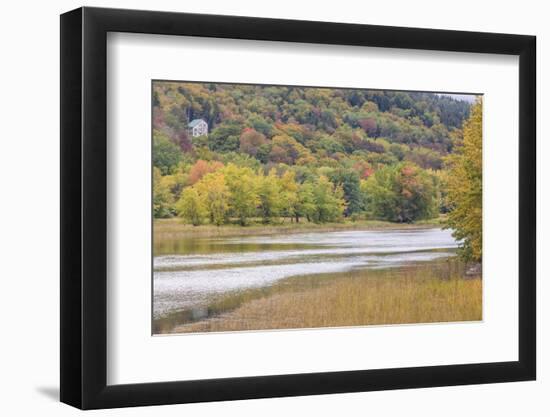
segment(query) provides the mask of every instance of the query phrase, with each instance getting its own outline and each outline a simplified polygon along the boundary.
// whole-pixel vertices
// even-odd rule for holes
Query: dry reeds
[[[329,327],[358,326],[391,324],[475,321],[482,319],[482,278],[465,279],[452,263],[442,267],[422,267],[380,271],[364,270],[350,272],[348,277],[331,281],[318,287],[305,291],[280,292],[246,302],[234,310],[208,320],[176,327],[172,332],[209,332],[251,330]]]

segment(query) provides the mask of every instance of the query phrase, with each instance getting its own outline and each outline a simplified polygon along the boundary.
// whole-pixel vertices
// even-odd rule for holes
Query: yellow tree
[[[197,226],[201,224],[206,214],[206,211],[203,200],[199,194],[195,187],[186,187],[183,191],[180,198],[176,204],[176,207],[178,214],[189,222],[194,226]]]
[[[254,216],[256,209],[260,202],[256,187],[255,175],[251,168],[245,167],[239,167],[231,163],[220,171],[224,174],[226,183],[229,190],[229,207],[241,226],[247,225],[249,217]]]
[[[204,202],[210,221],[210,223],[219,226],[223,224],[226,220],[230,197],[228,188],[226,184],[224,175],[220,172],[216,172],[205,175],[196,185],[198,191]]]
[[[288,217],[292,220],[296,217],[296,207],[298,203],[298,184],[296,183],[294,171],[289,170],[284,172],[284,173],[280,179],[280,187],[281,191],[280,196],[280,202],[283,216]]]
[[[482,104],[480,98],[472,107],[470,116],[463,126],[463,141],[458,145],[455,153],[447,158],[447,163],[449,168],[447,198],[447,205],[450,209],[447,223],[447,227],[452,229],[454,238],[462,241],[461,251],[465,259],[473,261],[481,261],[482,257]]]
[[[259,210],[263,219],[263,223],[269,223],[272,218],[277,218],[280,213],[282,204],[280,199],[281,195],[281,187],[275,169],[271,169],[268,175],[263,176],[260,172],[256,177],[257,181],[257,188],[259,199]]]

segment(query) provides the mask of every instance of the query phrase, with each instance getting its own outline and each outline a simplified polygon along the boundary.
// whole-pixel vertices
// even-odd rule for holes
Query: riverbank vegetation
[[[262,218],[251,218],[248,227],[240,227],[237,219],[233,219],[231,223],[220,226],[212,224],[206,224],[196,227],[182,219],[178,217],[154,220],[154,238],[155,246],[160,246],[170,241],[179,240],[188,238],[229,237],[256,235],[271,235],[316,232],[331,232],[351,230],[410,230],[437,227],[442,227],[446,221],[446,215],[437,218],[406,224],[377,220],[356,220],[346,219],[339,222],[322,224],[310,222],[291,223],[289,219],[281,218],[269,225],[265,225]]]
[[[278,227],[282,224],[331,224],[340,222],[381,221],[407,224],[429,220],[454,211],[447,226],[456,231],[456,237],[464,241],[464,256],[481,260],[480,243],[481,188],[480,171],[470,175],[472,151],[481,154],[481,139],[469,139],[481,133],[481,111],[472,111],[471,103],[451,97],[430,93],[203,83],[153,82],[153,214],[156,219],[179,218],[186,223],[201,228],[239,225],[250,227],[259,223],[266,227]],[[195,137],[187,127],[197,118],[207,123],[209,133]]]
[[[269,289],[257,290],[237,294],[212,303],[209,308],[212,318],[172,326],[170,318],[156,322],[157,331],[180,333],[330,327],[469,321],[482,320],[482,282],[479,276],[463,280],[464,264],[449,260],[385,270],[358,270],[349,272],[345,278],[331,279],[331,274],[319,275],[308,282],[308,277],[294,277]]]

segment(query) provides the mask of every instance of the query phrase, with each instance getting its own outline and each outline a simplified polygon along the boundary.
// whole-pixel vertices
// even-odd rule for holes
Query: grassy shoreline
[[[458,278],[443,280],[432,278],[396,278],[392,279],[373,279],[358,283],[342,282],[308,292],[288,293],[278,294],[248,302],[234,311],[215,318],[176,327],[172,333],[216,332],[233,331],[360,326],[475,321],[482,320],[481,299],[482,280],[478,278],[469,280]]]
[[[292,223],[288,220],[277,224],[268,224],[254,223],[245,227],[234,224],[229,224],[220,226],[210,225],[193,226],[185,223],[180,218],[162,219],[155,219],[153,225],[154,239],[176,239],[186,237],[209,237],[230,236],[263,235],[314,232],[328,232],[350,230],[372,230],[421,229],[443,226],[443,217],[411,223],[397,223],[375,220],[364,220],[317,224],[304,220],[298,223]]]
[[[167,327],[158,333],[185,333],[335,327],[401,324],[447,322],[478,321],[482,319],[482,276],[465,279],[464,264],[455,259],[425,263],[395,269],[350,271],[347,276],[331,279],[329,274],[325,274],[327,278],[310,276],[294,277],[282,282],[271,289],[256,292],[234,300],[230,297],[209,307],[218,312],[210,318]],[[308,278],[317,284],[299,288],[289,283],[307,282]]]

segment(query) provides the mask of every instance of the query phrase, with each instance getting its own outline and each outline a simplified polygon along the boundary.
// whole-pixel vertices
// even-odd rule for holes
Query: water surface
[[[163,246],[159,256],[154,256],[153,289],[154,293],[153,308],[154,329],[164,329],[189,322],[207,318],[220,313],[220,309],[213,308],[214,304],[222,304],[229,308],[236,308],[242,300],[260,296],[271,287],[281,284],[292,278],[293,288],[302,285],[315,285],[315,276],[321,277],[330,274],[333,279],[345,278],[348,271],[359,269],[372,269],[391,268],[453,256],[457,245],[450,231],[435,228],[427,229],[375,231],[352,231],[318,232],[278,235],[181,239],[169,246]]]

